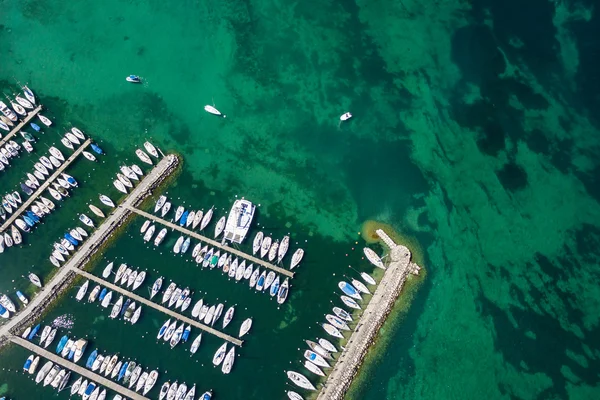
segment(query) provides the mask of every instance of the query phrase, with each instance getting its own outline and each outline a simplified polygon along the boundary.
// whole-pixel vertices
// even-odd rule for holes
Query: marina
[[[45,349],[36,345],[29,341],[17,336],[10,336],[9,340],[14,343],[52,362],[78,374],[96,383],[133,400],[147,400],[149,399],[133,391],[110,380],[105,377],[80,366]]]
[[[291,278],[293,278],[295,273],[275,265],[234,248],[226,246],[221,243],[171,222],[160,218],[156,216],[131,206],[126,206],[132,211],[148,219],[197,239],[225,251],[247,260],[255,264],[260,265],[271,270]]]
[[[207,325],[203,324],[184,315],[178,313],[168,308],[162,306],[145,298],[114,284],[82,270],[78,269],[74,269],[74,272],[115,291],[140,303],[148,306],[167,315],[185,323],[200,329],[204,331],[227,341],[238,346],[242,346],[243,341],[219,331]]]
[[[0,139],[0,147],[9,141],[18,134],[18,132],[26,126],[42,109],[42,105],[39,105],[33,110],[28,113],[27,116],[8,133]]]
[[[4,231],[11,226],[11,225],[30,205],[34,203],[41,194],[69,167],[88,146],[92,141],[92,139],[88,138],[61,166],[57,168],[55,172],[45,180],[35,192],[13,213],[6,220],[0,227],[0,233]]]

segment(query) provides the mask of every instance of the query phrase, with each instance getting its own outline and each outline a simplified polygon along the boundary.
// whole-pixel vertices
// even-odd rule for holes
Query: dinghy
[[[90,210],[96,215],[103,218],[105,217],[105,215],[97,206],[90,204],[89,207]]]
[[[104,154],[103,150],[96,144],[95,143],[91,143],[90,145],[93,151],[96,153],[101,155]]]

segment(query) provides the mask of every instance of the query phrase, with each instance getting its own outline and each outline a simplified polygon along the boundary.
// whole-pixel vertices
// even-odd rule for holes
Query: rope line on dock
[[[89,279],[107,287],[112,290],[120,293],[136,301],[188,324],[207,332],[238,346],[242,346],[243,341],[215,329],[207,325],[201,323],[147,299],[105,280],[85,271],[77,269],[73,271]]]
[[[116,392],[130,399],[137,400],[149,400],[147,398],[98,374],[97,374],[55,354],[50,352],[43,348],[38,346],[31,342],[17,336],[10,336],[10,341],[22,347],[39,355],[40,356],[76,373],[98,384]]]
[[[42,107],[42,105],[40,105],[37,107],[32,111],[14,128],[0,140],[0,147],[4,145],[7,142],[14,136],[16,135],[18,131],[24,127],[31,119],[41,111]]]
[[[129,207],[130,210],[144,217],[192,237],[209,244],[222,250],[228,252],[245,259],[251,262],[272,270],[288,277],[293,278],[295,273],[280,267],[231,247],[222,244],[214,240],[182,227],[169,221],[167,221],[156,216],[141,210],[134,207]]]
[[[6,230],[14,221],[17,218],[46,190],[50,185],[72,162],[76,160],[79,155],[84,151],[91,142],[91,138],[88,138],[64,163],[60,165],[52,175],[48,177],[32,195],[23,203],[21,207],[12,214],[0,228],[0,233]]]

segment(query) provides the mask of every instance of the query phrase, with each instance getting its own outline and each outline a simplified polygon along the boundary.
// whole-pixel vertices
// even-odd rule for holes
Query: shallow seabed
[[[136,358],[174,378],[214,388],[219,398],[280,399],[286,386],[283,369],[299,366],[301,340],[322,333],[316,323],[329,308],[336,282],[352,266],[371,270],[360,258],[359,226],[366,219],[381,219],[421,243],[428,276],[384,330],[386,336],[349,398],[365,399],[566,398],[599,398],[598,272],[600,233],[598,84],[596,68],[600,23],[596,4],[592,0],[548,1],[485,0],[312,2],[254,1],[203,2],[79,1],[4,1],[0,18],[0,86],[6,95],[15,91],[15,79],[30,84],[58,126],[40,141],[48,143],[72,123],[81,127],[107,148],[106,163],[92,166],[80,160],[69,173],[87,182],[53,219],[25,240],[32,246],[2,254],[0,290],[25,287],[20,275],[29,269],[43,274],[53,269],[46,260],[48,242],[74,223],[72,215],[110,185],[109,178],[121,160],[132,159],[133,147],[149,137],[164,150],[181,152],[186,164],[168,194],[196,208],[228,208],[237,194],[261,204],[257,221],[276,237],[288,233],[307,250],[307,259],[294,282],[290,301],[279,310],[268,300],[222,278],[219,273],[198,273],[181,258],[143,246],[137,232],[143,220],[137,218],[108,250],[105,259],[122,258],[140,267],[183,281],[197,279],[197,291],[211,289],[205,296],[238,304],[239,317],[253,315],[256,323],[230,376],[225,377],[209,366],[211,351],[220,343],[208,338],[195,358],[189,360],[182,348],[171,351],[151,339],[163,319],[149,310],[135,328],[105,319],[106,311],[86,304],[72,306],[73,288],[51,312],[52,316],[70,311],[75,319],[74,333],[91,335],[99,348]],[[32,386],[18,371],[27,353],[11,347],[1,355],[0,389],[15,399],[31,398]],[[13,170],[0,176],[2,188],[17,185],[20,175]],[[228,116],[221,120],[203,112],[202,106],[213,103]],[[143,76],[143,85],[128,85],[123,78],[131,72]],[[349,109],[356,117],[340,126],[338,116]],[[48,395],[49,389],[36,388],[36,397]]]

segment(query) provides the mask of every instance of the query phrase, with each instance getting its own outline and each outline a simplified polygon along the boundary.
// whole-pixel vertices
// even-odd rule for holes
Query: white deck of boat
[[[88,138],[80,147],[75,150],[73,154],[66,159],[64,163],[59,166],[40,186],[19,208],[12,213],[0,227],[0,233],[8,229],[15,219],[28,209],[31,204],[40,196],[61,173],[65,171],[71,163],[75,161],[80,154],[86,149],[91,142],[91,138]],[[30,232],[25,234],[31,234]]]
[[[37,115],[42,108],[42,105],[40,105],[28,113],[28,115],[7,134],[0,140],[0,148],[6,143],[12,139],[19,131]]]
[[[148,400],[148,398],[141,395],[104,377],[74,363],[37,345],[18,336],[10,336],[10,341],[46,359],[88,379],[106,388],[114,391],[124,396],[129,399],[136,400]],[[45,399],[55,395],[52,387],[48,386],[47,389],[49,392]],[[37,371],[41,368],[44,363],[41,359]],[[70,381],[74,382],[77,378],[71,377]],[[67,388],[64,392],[68,392]]]
[[[204,236],[173,223],[160,218],[154,215],[138,209],[134,207],[129,207],[130,210],[144,217],[154,221],[172,229],[176,230],[184,234],[197,239],[212,246],[239,257],[247,260],[256,265],[259,265],[272,270],[287,277],[293,278],[295,273],[272,264],[264,260],[260,259],[236,249],[222,244],[219,242]]]

